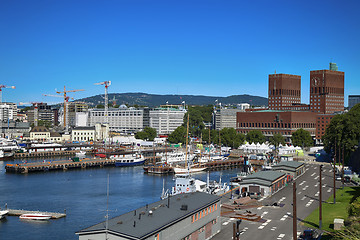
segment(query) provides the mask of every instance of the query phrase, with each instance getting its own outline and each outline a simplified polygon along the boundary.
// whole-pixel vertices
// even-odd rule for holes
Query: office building
[[[301,76],[288,74],[269,74],[269,91],[268,95],[269,95],[268,103],[269,109],[274,110],[290,110],[291,106],[296,105],[301,103]]]
[[[105,109],[89,109],[88,114],[88,126],[95,126],[96,123],[104,124],[107,122],[110,131],[124,133],[135,133],[139,131],[143,130],[143,110],[136,109],[132,107],[129,108],[122,104],[119,108],[108,108],[108,117],[105,117]]]
[[[184,120],[184,116],[186,112],[186,110],[181,108],[161,107],[150,110],[149,114],[150,120],[150,127],[156,129],[157,134],[160,135],[167,135],[172,133],[175,129],[183,124]]]
[[[344,112],[344,72],[328,70],[316,70],[310,72],[310,111],[325,114],[329,114],[337,112]]]
[[[360,95],[349,95],[348,100],[348,105],[349,109],[350,109],[357,104],[360,103]]]

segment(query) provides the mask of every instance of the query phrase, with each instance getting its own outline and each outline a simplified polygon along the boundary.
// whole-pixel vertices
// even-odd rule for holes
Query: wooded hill
[[[132,106],[136,105],[141,106],[155,107],[160,105],[164,105],[167,101],[170,104],[180,104],[184,101],[190,105],[203,105],[214,104],[217,99],[222,105],[229,104],[235,105],[241,103],[248,103],[254,106],[268,106],[268,99],[264,97],[247,95],[234,95],[226,97],[209,96],[195,95],[162,95],[142,93],[111,93],[108,95],[109,103],[110,104],[115,100],[117,105],[126,104]],[[95,106],[99,104],[104,104],[104,94],[76,100],[79,101],[83,101],[91,105]]]

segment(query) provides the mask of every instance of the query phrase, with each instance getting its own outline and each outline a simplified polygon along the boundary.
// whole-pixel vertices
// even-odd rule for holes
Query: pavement
[[[292,184],[290,184],[270,197],[264,199],[260,199],[264,206],[256,208],[246,209],[261,216],[263,221],[258,222],[242,221],[239,227],[240,231],[240,239],[263,240],[268,239],[275,240],[292,240],[293,224],[292,208],[293,196]],[[297,188],[297,237],[307,228],[303,224],[305,218],[319,206],[319,165],[323,164],[322,181],[322,201],[325,202],[329,197],[333,195],[333,173],[332,168],[329,164],[315,162],[305,162],[306,166],[306,172],[295,180]],[[233,225],[237,219],[221,217],[222,225],[222,230],[211,239],[217,240],[232,239],[233,235]],[[223,197],[222,203],[231,199],[229,195]],[[341,181],[336,181],[336,187],[341,188]],[[271,206],[276,202],[278,206]],[[327,213],[323,211],[323,215]]]

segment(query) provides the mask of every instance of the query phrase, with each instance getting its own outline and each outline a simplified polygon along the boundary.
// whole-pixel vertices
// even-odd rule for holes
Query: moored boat
[[[20,216],[19,217],[20,219],[33,220],[49,220],[51,217],[51,215],[49,215],[38,213],[32,213],[30,214],[23,214]]]
[[[132,166],[141,165],[145,163],[145,159],[143,155],[141,154],[136,154],[132,155],[126,155],[122,157],[111,157],[109,158],[115,159],[115,166],[118,167]]]
[[[4,218],[8,213],[10,211],[6,210],[0,210],[0,219]]]

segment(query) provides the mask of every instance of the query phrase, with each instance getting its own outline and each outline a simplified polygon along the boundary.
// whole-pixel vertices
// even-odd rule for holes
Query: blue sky
[[[68,89],[84,89],[86,91],[68,94],[76,99],[104,93],[104,88],[93,83],[111,79],[110,93],[139,92],[158,94],[187,94],[221,96],[248,94],[267,97],[268,75],[275,72],[302,75],[302,102],[309,103],[309,80],[310,70],[328,69],[329,61],[337,63],[340,71],[345,71],[345,102],[349,94],[360,94],[360,16],[358,12],[360,1],[259,1],[168,0],[164,1],[110,0],[102,1],[86,0],[42,0],[1,0],[0,8],[0,84],[15,85],[16,89],[3,89],[3,101],[21,102],[42,101],[55,102],[62,99],[42,96],[42,94],[55,94],[55,89],[62,89],[65,84]]]

